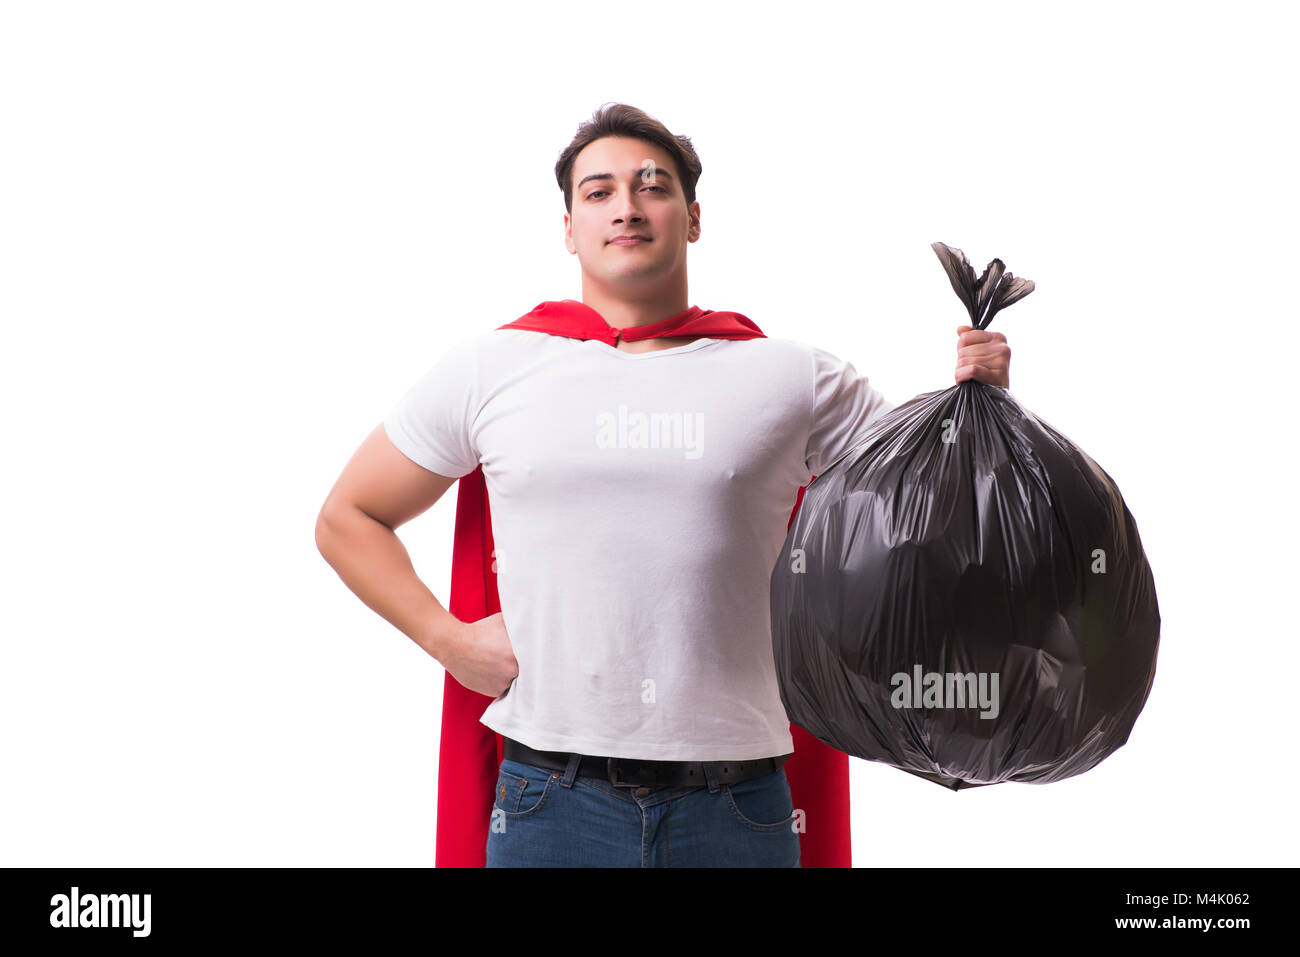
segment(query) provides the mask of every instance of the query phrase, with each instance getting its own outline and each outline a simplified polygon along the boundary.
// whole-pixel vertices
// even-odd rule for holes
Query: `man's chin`
[[[625,263],[620,267],[608,268],[608,264],[601,264],[606,267],[596,271],[595,277],[607,285],[612,286],[623,284],[630,284],[637,285],[662,281],[666,271],[658,263]]]

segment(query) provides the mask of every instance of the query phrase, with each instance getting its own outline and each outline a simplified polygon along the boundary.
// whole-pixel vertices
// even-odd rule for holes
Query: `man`
[[[702,168],[691,144],[632,106],[617,104],[598,111],[561,155],[556,176],[565,197],[565,243],[581,264],[582,301],[545,302],[521,319],[459,342],[410,390],[354,455],[321,510],[316,537],[322,554],[363,601],[441,662],[458,686],[491,698],[480,722],[503,737],[486,844],[487,866],[800,866],[800,834],[831,823],[800,819],[783,766],[795,749],[776,683],[771,648],[768,585],[797,493],[891,406],[851,365],[808,345],[764,336],[746,317],[689,306],[686,247],[701,234],[700,206],[693,193]],[[465,622],[447,611],[418,579],[394,530],[430,507],[456,480],[481,475],[490,494],[500,612]],[[959,327],[957,377],[1009,387],[1009,350],[1002,335]]]

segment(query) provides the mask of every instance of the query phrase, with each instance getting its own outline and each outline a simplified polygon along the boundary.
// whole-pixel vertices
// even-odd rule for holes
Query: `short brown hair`
[[[695,202],[695,187],[702,170],[702,164],[689,138],[683,135],[674,135],[660,122],[639,109],[626,104],[617,103],[603,105],[593,115],[591,120],[580,125],[574,138],[561,154],[555,168],[557,181],[564,195],[566,211],[572,213],[572,174],[574,161],[581,150],[597,139],[614,136],[640,139],[662,148],[672,156],[678,169],[687,206]]]

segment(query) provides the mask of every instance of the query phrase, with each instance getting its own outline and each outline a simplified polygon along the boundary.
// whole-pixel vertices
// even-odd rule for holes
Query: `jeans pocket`
[[[505,759],[500,766],[494,796],[494,810],[507,819],[516,819],[536,814],[545,804],[561,772]]]
[[[790,828],[795,817],[792,797],[784,769],[781,768],[771,773],[744,781],[723,785],[721,789],[730,812],[737,821],[753,831],[778,831]]]

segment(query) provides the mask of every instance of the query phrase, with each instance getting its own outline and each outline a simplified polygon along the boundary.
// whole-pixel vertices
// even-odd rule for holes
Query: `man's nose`
[[[618,208],[619,212],[619,216],[614,220],[615,223],[632,222],[640,222],[643,218],[632,194],[628,193],[623,195],[621,202]]]

